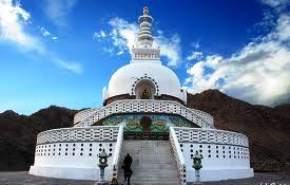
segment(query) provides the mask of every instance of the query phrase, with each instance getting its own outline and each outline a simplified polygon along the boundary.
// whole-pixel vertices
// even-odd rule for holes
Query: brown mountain
[[[188,103],[190,107],[206,111],[214,116],[216,128],[240,132],[245,134],[249,137],[251,153],[251,162],[255,170],[265,170],[269,171],[286,169],[290,161],[290,105],[283,105],[273,108],[253,105],[230,97],[216,90],[209,90],[202,93],[193,95],[188,94]],[[72,126],[73,115],[78,111],[53,106],[41,110],[29,116],[19,115],[11,110],[0,114],[0,171],[17,170],[28,170],[29,166],[33,163],[35,142],[37,133],[46,130],[55,128],[68,127]]]
[[[253,105],[228,96],[216,90],[208,90],[198,94],[193,95],[188,93],[188,104],[190,107],[205,111],[213,115],[215,122],[215,126],[220,129],[240,132],[247,135],[249,138],[251,154],[251,163],[256,171],[268,171],[289,169],[290,159],[290,105],[283,105],[272,108],[263,106]]]
[[[68,127],[72,126],[73,115],[77,112],[76,111],[54,106],[41,110],[29,116],[19,115],[12,111],[6,111],[0,114],[0,171],[23,170],[28,170],[30,165],[33,163],[35,146],[37,132],[38,133],[45,130],[56,128],[64,127]]]

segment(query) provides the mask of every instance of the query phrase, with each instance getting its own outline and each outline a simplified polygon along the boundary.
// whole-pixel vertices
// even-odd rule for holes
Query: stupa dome
[[[153,44],[154,40],[151,31],[153,19],[149,14],[148,8],[144,6],[143,15],[140,16],[138,20],[139,26],[139,31],[134,45],[131,51],[131,60],[130,64],[124,66],[117,70],[112,76],[109,82],[108,89],[104,96],[104,105],[118,99],[130,99],[134,98],[139,99],[162,99],[177,100],[183,103],[186,103],[186,93],[181,88],[180,81],[174,72],[170,69],[162,64],[160,60],[160,49],[157,44]]]
[[[106,99],[116,96],[121,95],[133,95],[137,97],[142,98],[138,93],[142,93],[138,88],[147,89],[148,96],[154,98],[154,96],[158,96],[165,95],[177,98],[185,103],[186,99],[186,94],[182,91],[179,79],[173,71],[166,66],[162,65],[160,61],[152,60],[133,62],[118,69],[112,76],[109,82],[107,94]]]

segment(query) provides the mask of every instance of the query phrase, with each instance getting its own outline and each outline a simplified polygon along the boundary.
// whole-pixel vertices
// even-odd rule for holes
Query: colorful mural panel
[[[103,125],[109,125],[107,126],[118,125],[122,124],[126,127],[124,127],[125,132],[144,133],[142,132],[161,133],[168,132],[170,126],[183,127],[196,127],[196,125],[185,119],[179,116],[172,115],[158,114],[123,114],[121,115],[114,115],[110,117],[107,118],[100,123]]]

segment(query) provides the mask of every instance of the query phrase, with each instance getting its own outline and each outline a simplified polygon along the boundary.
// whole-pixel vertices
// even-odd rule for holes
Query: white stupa
[[[30,174],[40,176],[70,179],[99,180],[98,154],[104,149],[111,156],[108,161],[108,166],[105,171],[105,179],[109,181],[113,178],[120,178],[122,171],[120,167],[125,153],[130,153],[133,158],[133,172],[132,181],[139,184],[186,184],[195,181],[195,171],[192,166],[193,162],[192,157],[197,151],[203,156],[202,163],[203,167],[200,171],[200,181],[212,181],[230,179],[248,178],[253,176],[253,170],[250,166],[250,157],[248,140],[246,136],[239,133],[215,129],[212,116],[207,113],[187,107],[186,91],[182,89],[178,78],[172,70],[162,64],[160,60],[160,50],[154,41],[151,31],[153,19],[149,14],[148,8],[144,7],[143,13],[138,20],[140,27],[136,42],[132,49],[132,58],[130,63],[120,68],[112,75],[104,101],[104,106],[81,111],[74,116],[74,127],[49,130],[38,134],[36,147],[34,164],[30,169]]]

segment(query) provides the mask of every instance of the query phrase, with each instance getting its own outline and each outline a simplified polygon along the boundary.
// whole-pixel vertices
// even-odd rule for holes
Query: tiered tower
[[[140,29],[137,37],[137,41],[135,45],[132,49],[132,54],[133,52],[132,58],[132,62],[134,62],[140,60],[160,60],[160,48],[158,47],[154,47],[153,43],[154,39],[152,35],[151,26],[152,28],[153,18],[149,15],[149,11],[147,7],[143,7],[143,15],[139,16],[138,23],[139,23],[139,27]]]

